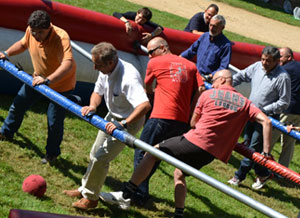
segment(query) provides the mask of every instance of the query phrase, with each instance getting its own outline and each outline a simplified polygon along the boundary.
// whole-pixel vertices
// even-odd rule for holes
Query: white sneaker
[[[272,172],[270,175],[263,177],[258,177],[256,178],[256,182],[252,184],[252,188],[256,190],[257,190],[261,189],[268,180],[273,178],[274,174]]]
[[[103,192],[100,192],[99,196],[101,200],[107,203],[114,205],[118,205],[119,208],[123,210],[128,210],[130,207],[131,200],[130,198],[126,199],[123,198],[123,192],[121,191],[117,192],[111,192],[107,193]]]
[[[228,183],[231,185],[235,186],[239,186],[241,182],[238,178],[234,177],[232,179],[228,180]]]

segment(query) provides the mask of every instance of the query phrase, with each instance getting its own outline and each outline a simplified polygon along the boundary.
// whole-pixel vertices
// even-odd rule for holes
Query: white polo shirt
[[[148,99],[144,89],[142,80],[140,75],[136,68],[131,64],[120,59],[119,59],[117,64],[115,68],[111,74],[105,75],[100,72],[96,83],[95,84],[94,92],[95,92],[104,97],[105,102],[107,107],[109,111],[114,116],[118,118],[127,118],[133,111],[137,106],[144,102],[148,101]]]

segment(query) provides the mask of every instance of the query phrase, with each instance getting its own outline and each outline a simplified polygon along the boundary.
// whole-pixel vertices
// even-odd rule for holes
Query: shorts
[[[164,152],[185,163],[199,170],[199,169],[213,161],[215,157],[211,154],[192,143],[187,140],[184,136],[178,136],[166,140],[160,143],[159,144],[159,149]]]

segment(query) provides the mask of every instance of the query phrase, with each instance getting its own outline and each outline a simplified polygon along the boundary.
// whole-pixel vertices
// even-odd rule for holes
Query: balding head
[[[289,62],[293,60],[294,59],[293,52],[290,48],[286,47],[282,48],[279,49],[280,55],[280,64],[281,66],[284,65]]]
[[[164,55],[170,53],[169,46],[166,40],[161,37],[155,37],[148,42],[147,46],[149,58],[153,58],[152,57]]]
[[[227,85],[232,86],[232,75],[231,71],[230,71],[226,69],[222,69],[224,70],[217,71],[213,77],[212,83],[213,87],[213,88],[217,88],[221,85]]]

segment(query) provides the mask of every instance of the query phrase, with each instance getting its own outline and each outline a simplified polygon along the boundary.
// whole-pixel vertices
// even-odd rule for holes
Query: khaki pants
[[[279,131],[277,129],[273,128],[272,138],[271,151],[278,140],[280,136],[282,149],[278,162],[286,167],[288,167],[292,159],[294,151],[294,147],[296,139],[285,134],[283,134]],[[295,126],[299,126],[300,122],[300,115],[288,114],[281,114],[280,117],[280,122],[284,123],[288,123],[293,122]]]
[[[99,200],[99,193],[105,181],[108,171],[109,167],[109,163],[122,151],[125,146],[126,145],[109,135],[100,130],[99,131],[97,137],[94,143],[90,153],[90,161],[86,172],[82,179],[82,186],[78,189],[84,197],[90,200]],[[136,122],[128,125],[127,130],[130,134],[134,135],[140,130],[144,123],[144,119],[141,119]],[[108,115],[104,118],[108,121],[114,121],[114,119],[109,112]]]

